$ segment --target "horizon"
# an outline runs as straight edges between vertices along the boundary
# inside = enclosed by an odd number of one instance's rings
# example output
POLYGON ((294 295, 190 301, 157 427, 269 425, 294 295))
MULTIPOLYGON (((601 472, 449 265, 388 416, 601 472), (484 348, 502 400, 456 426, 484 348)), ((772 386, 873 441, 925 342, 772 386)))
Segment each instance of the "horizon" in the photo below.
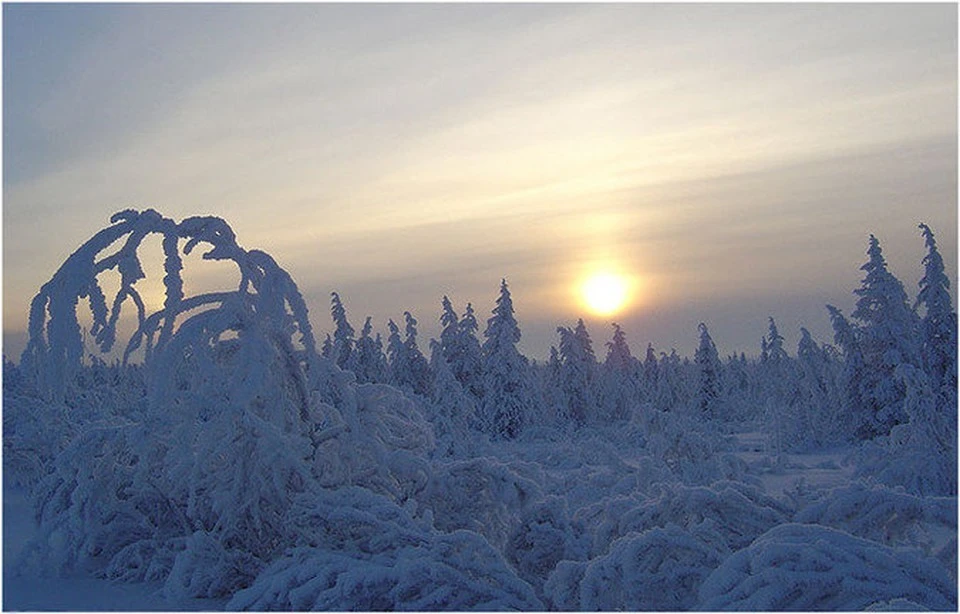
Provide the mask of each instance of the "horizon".
MULTIPOLYGON (((448 296, 459 316, 470 301, 483 334, 502 277, 511 286, 524 355, 542 362, 557 343, 556 328, 584 319, 600 359, 616 321, 624 328, 633 356, 642 357, 649 342, 659 352, 693 356, 699 322, 706 323, 721 355, 756 355, 772 316, 793 355, 802 325, 821 343, 834 344, 826 303, 851 313, 870 234, 878 237, 888 266, 914 301, 926 251, 917 224, 926 222, 934 232, 957 298, 957 6, 947 5, 4 5, 3 354, 19 361, 31 299, 63 261, 121 209, 151 207, 174 219, 206 214, 224 217, 246 249, 263 249, 290 273, 307 302, 318 342, 331 331, 329 292, 337 291, 356 330, 370 314, 377 332, 409 310, 418 321, 420 351, 439 335, 440 298, 448 296), (579 289, 591 275, 612 270, 630 280, 631 296, 610 315, 589 315, 579 289)), ((196 290, 216 284, 215 272, 198 276, 196 290)))

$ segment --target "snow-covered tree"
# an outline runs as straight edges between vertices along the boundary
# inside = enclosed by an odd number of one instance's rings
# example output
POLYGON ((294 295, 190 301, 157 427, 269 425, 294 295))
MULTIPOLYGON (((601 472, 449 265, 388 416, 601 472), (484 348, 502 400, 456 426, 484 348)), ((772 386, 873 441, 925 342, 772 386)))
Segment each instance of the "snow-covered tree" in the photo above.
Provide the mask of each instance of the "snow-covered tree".
POLYGON ((643 377, 643 384, 647 399, 652 399, 655 394, 659 377, 659 372, 658 362, 655 350, 652 343, 648 343, 642 369, 643 377))
POLYGON ((607 354, 600 370, 599 395, 601 414, 605 420, 621 420, 629 417, 629 413, 640 397, 641 383, 639 362, 632 356, 622 328, 618 324, 613 323, 614 332, 611 341, 607 342, 607 354))
POLYGON ((860 382, 861 400, 863 404, 859 434, 864 438, 887 434, 893 426, 907 419, 902 408, 905 392, 904 385, 893 376, 896 368, 902 364, 920 367, 918 339, 919 319, 908 303, 906 294, 901 283, 888 269, 878 240, 871 234, 868 251, 869 261, 860 268, 866 273, 861 286, 853 292, 859 297, 851 316, 859 322, 857 330, 858 343, 864 364, 860 382))
POLYGON ((404 312, 406 338, 401 340, 399 328, 392 319, 387 323, 390 334, 388 338, 387 353, 390 361, 391 381, 396 385, 417 394, 427 396, 432 386, 432 378, 429 368, 429 364, 418 348, 416 340, 417 332, 416 328, 417 322, 409 312, 404 312))
POLYGON ((357 367, 357 357, 355 353, 355 341, 354 337, 355 331, 348 321, 346 315, 346 311, 337 292, 331 292, 331 313, 335 328, 333 336, 334 353, 338 367, 345 370, 355 371, 357 367))
POLYGON ((706 325, 701 322, 698 326, 700 341, 695 354, 695 363, 698 369, 698 381, 697 404, 699 411, 704 417, 711 418, 716 416, 717 408, 721 394, 721 364, 717 350, 706 325))
POLYGON ((957 389, 957 313, 953 310, 949 290, 949 279, 945 272, 943 260, 937 247, 933 233, 927 225, 921 223, 919 227, 923 234, 928 252, 922 262, 925 268, 924 277, 919 281, 920 289, 917 299, 917 305, 925 308, 921 324, 921 351, 924 368, 930 377, 934 390, 939 392, 942 388, 957 389))
POLYGON ((453 374, 447 361, 444 356, 442 343, 432 339, 430 343, 431 351, 430 366, 434 377, 433 382, 429 417, 434 426, 435 435, 438 443, 435 454, 439 456, 463 456, 466 452, 465 442, 468 438, 468 430, 475 419, 476 410, 472 398, 464 390, 453 374))
POLYGON ((500 293, 484 333, 485 341, 482 347, 483 357, 483 395, 481 407, 481 419, 487 431, 496 438, 514 439, 523 428, 526 413, 535 403, 529 381, 527 360, 518 350, 516 346, 522 336, 514 314, 512 300, 506 281, 502 279, 500 293))
POLYGON ((449 298, 445 295, 442 299, 442 312, 440 318, 441 327, 440 340, 439 342, 444 360, 451 365, 455 363, 460 353, 459 342, 459 318, 454 310, 449 298))
POLYGON ((372 329, 372 318, 368 316, 361 331, 361 335, 356 342, 356 363, 355 373, 358 383, 386 383, 389 378, 389 369, 386 358, 383 352, 382 342, 378 333, 375 338, 371 337, 372 329))
POLYGON ((484 389, 483 378, 483 356, 480 343, 477 337, 479 328, 472 305, 468 302, 464 314, 458 324, 457 346, 459 352, 452 364, 453 373, 464 388, 477 401, 482 398, 484 389))
POLYGON ((559 349, 559 356, 561 364, 561 385, 566 401, 566 415, 578 427, 597 420, 598 400, 597 380, 599 375, 590 337, 581 318, 574 330, 559 326, 557 330, 560 336, 559 349))

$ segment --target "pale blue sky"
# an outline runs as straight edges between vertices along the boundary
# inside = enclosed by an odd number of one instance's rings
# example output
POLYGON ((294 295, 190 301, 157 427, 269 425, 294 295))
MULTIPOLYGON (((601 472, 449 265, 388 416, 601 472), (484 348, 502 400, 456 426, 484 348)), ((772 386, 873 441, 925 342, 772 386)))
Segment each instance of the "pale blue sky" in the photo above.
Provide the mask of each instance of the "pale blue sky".
MULTIPOLYGON (((803 324, 821 341, 833 341, 824 302, 850 309, 870 233, 877 234, 892 269, 914 297, 924 250, 916 224, 923 220, 934 229, 954 280, 957 255, 957 8, 955 4, 394 5, 41 5, 3 5, 3 204, 4 352, 19 354, 29 300, 69 254, 122 208, 151 206, 174 218, 210 213, 228 219, 244 247, 265 249, 292 273, 307 298, 315 328, 330 331, 329 291, 339 291, 356 329, 371 314, 378 330, 410 309, 422 324, 422 349, 437 330, 441 295, 448 294, 459 312, 471 300, 484 326, 503 276, 510 281, 528 355, 544 357, 557 328, 587 314, 572 290, 587 271, 609 266, 637 278, 636 301, 617 317, 638 356, 650 341, 659 349, 693 353, 699 320, 707 322, 720 351, 756 353, 771 314, 793 350, 803 324)), ((586 317, 599 354, 610 335, 609 318, 586 317)))

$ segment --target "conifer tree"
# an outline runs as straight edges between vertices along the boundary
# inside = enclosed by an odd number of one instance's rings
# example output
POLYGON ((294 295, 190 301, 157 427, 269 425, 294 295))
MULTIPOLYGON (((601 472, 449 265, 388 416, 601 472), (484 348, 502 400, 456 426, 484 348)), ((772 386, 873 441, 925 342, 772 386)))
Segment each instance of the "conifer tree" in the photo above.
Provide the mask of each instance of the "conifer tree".
POLYGON ((511 296, 504 278, 500 287, 500 293, 484 333, 485 341, 482 347, 484 391, 481 408, 481 419, 488 432, 495 438, 510 439, 517 437, 524 425, 525 415, 533 402, 530 390, 527 359, 515 348, 521 337, 521 333, 515 317, 511 296))
POLYGON ((715 417, 721 393, 720 362, 717 350, 705 324, 701 322, 698 327, 700 335, 700 340, 694 361, 698 369, 698 392, 697 401, 699 410, 703 416, 710 418, 715 417))
POLYGON ((406 368, 405 383, 409 384, 412 389, 416 394, 428 396, 431 392, 433 379, 427 360, 418 347, 416 339, 417 335, 417 321, 408 310, 404 312, 406 338, 403 343, 406 356, 406 368))
POLYGON ((611 341, 607 342, 607 354, 604 363, 608 369, 628 373, 633 370, 634 362, 634 358, 626 341, 625 334, 619 324, 613 323, 614 332, 611 341))
POLYGON ((860 434, 866 438, 888 434, 893 426, 906 420, 903 408, 905 384, 893 376, 896 367, 902 364, 920 367, 918 342, 919 319, 908 303, 906 294, 900 281, 888 271, 878 240, 871 234, 868 249, 869 261, 860 268, 867 273, 861 286, 853 292, 859 297, 852 315, 860 324, 857 329, 859 346, 865 367, 860 381, 862 410, 860 434))
POLYGON ((440 335, 440 347, 443 358, 449 365, 456 365, 461 353, 460 347, 459 318, 454 310, 449 298, 445 295, 442 299, 442 312, 440 317, 440 321, 442 328, 440 335))
POLYGON ((457 333, 457 343, 460 353, 452 365, 452 371, 467 393, 471 394, 477 402, 483 395, 483 363, 481 347, 477 334, 479 328, 472 305, 468 302, 463 316, 458 323, 457 333))
POLYGON ((372 329, 371 317, 367 316, 360 337, 356 343, 356 352, 357 366, 355 372, 358 383, 386 383, 389 379, 386 359, 383 353, 379 333, 375 339, 371 337, 372 329))
POLYGON ((590 419, 595 418, 597 406, 596 383, 596 361, 582 318, 575 330, 565 327, 558 327, 557 331, 560 336, 559 355, 561 366, 561 385, 566 401, 566 414, 572 421, 575 426, 581 427, 590 419))
POLYGON ((399 328, 392 318, 388 320, 388 334, 386 350, 390 374, 390 383, 401 388, 407 380, 407 374, 409 370, 408 361, 404 344, 400 334, 399 328))
POLYGON ((870 434, 862 425, 861 414, 864 410, 863 391, 863 373, 866 368, 860 346, 856 328, 842 313, 839 309, 831 305, 826 305, 834 331, 834 340, 843 352, 843 374, 844 390, 842 394, 846 411, 841 422, 846 426, 845 430, 850 431, 859 438, 869 438, 870 434))
POLYGON ((357 364, 355 353, 355 342, 354 337, 355 331, 346 318, 346 313, 338 293, 331 291, 331 313, 335 328, 333 339, 334 350, 337 356, 336 363, 342 369, 355 371, 357 364))
POLYGON ((640 390, 639 363, 632 355, 623 331, 619 324, 613 323, 614 332, 611 341, 607 342, 607 354, 601 370, 600 404, 603 416, 608 420, 621 420, 627 418, 633 405, 638 402, 640 390))
POLYGON ((925 268, 924 276, 919 283, 920 289, 917 299, 917 306, 922 306, 925 310, 921 324, 921 352, 924 369, 930 378, 934 390, 939 392, 944 388, 956 390, 957 386, 957 314, 953 311, 949 290, 949 279, 945 272, 942 258, 938 250, 933 233, 926 224, 921 223, 919 227, 922 232, 928 252, 922 262, 925 268))
POLYGON ((648 343, 645 358, 643 364, 643 374, 644 386, 646 393, 648 399, 652 399, 655 394, 659 377, 658 370, 659 372, 657 357, 652 343, 648 343))

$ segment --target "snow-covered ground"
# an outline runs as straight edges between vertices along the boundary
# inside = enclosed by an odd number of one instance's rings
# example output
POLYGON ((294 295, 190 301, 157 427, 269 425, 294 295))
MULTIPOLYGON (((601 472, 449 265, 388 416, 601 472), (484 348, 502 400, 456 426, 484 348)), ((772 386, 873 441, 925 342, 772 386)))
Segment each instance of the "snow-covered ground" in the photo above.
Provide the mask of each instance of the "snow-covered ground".
POLYGON ((225 599, 189 599, 172 603, 160 593, 161 583, 122 583, 76 574, 64 577, 19 574, 16 563, 26 543, 35 535, 37 528, 25 489, 4 483, 3 492, 3 573, 2 600, 4 611, 167 611, 176 610, 207 611, 224 610, 225 599))
MULTIPOLYGON (((164 596, 159 582, 124 583, 91 577, 75 572, 65 577, 19 574, 16 563, 22 550, 37 530, 24 487, 5 485, 3 503, 3 553, 4 559, 3 610, 30 611, 67 610, 82 611, 116 611, 223 610, 228 599, 203 599, 191 598, 171 600, 164 596)), ((806 453, 789 453, 778 458, 770 454, 768 436, 758 431, 736 433, 734 440, 734 454, 745 462, 747 469, 746 479, 758 478, 767 494, 782 498, 789 492, 800 493, 804 490, 817 492, 850 484, 854 468, 844 460, 851 454, 851 448, 837 448, 806 453)), ((501 451, 505 457, 530 456, 553 466, 543 468, 544 488, 568 489, 573 506, 581 493, 574 483, 589 466, 591 479, 606 470, 614 470, 619 465, 624 474, 619 478, 611 476, 605 480, 611 484, 624 480, 637 466, 637 459, 628 453, 622 458, 611 458, 598 449, 584 449, 580 460, 552 457, 544 452, 548 447, 503 444, 501 451)), ((933 551, 941 551, 956 535, 956 525, 925 522, 923 526, 933 551)), ((894 599, 887 607, 912 609, 917 606, 914 602, 894 599)), ((730 605, 717 601, 717 608, 730 605)), ((595 492, 596 497, 605 493, 595 492)))

